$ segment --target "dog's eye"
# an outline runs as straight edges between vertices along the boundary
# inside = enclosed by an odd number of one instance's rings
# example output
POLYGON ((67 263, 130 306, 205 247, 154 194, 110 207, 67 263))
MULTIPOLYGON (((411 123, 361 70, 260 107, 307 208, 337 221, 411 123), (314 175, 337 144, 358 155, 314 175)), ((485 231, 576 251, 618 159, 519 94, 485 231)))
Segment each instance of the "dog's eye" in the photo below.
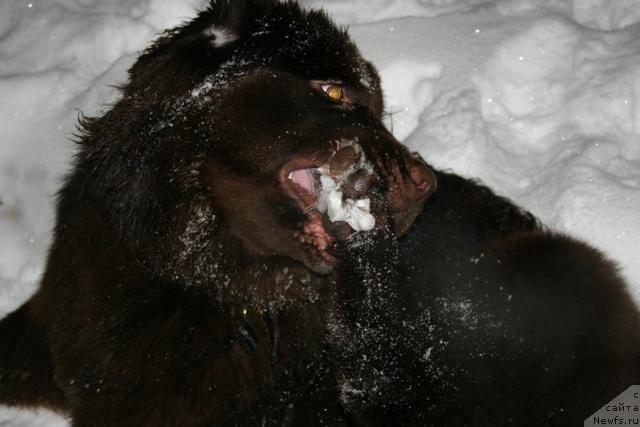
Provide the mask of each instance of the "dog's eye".
POLYGON ((334 84, 325 84, 321 86, 322 91, 332 100, 336 102, 342 101, 344 97, 344 89, 340 85, 334 84))
POLYGON ((342 82, 335 80, 310 80, 310 84, 315 90, 320 91, 327 97, 332 101, 337 103, 344 104, 351 104, 353 100, 349 92, 345 87, 342 82))

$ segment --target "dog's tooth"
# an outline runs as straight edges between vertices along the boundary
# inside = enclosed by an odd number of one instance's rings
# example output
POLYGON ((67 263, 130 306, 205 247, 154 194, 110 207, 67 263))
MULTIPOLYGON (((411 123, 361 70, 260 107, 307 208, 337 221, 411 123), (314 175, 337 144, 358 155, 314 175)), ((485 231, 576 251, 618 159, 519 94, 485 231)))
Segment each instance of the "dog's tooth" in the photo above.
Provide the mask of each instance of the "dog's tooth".
POLYGON ((288 179, 292 181, 293 181, 293 172, 290 172, 288 176, 288 179))

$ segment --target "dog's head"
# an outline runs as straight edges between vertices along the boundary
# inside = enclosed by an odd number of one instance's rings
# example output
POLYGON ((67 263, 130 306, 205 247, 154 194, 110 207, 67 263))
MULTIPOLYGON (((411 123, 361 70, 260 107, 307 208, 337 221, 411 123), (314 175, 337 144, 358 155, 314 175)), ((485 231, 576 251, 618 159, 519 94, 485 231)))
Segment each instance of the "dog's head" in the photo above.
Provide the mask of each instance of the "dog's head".
POLYGON ((216 266, 228 261, 278 259, 304 266, 317 274, 328 273, 337 261, 332 252, 332 243, 357 231, 383 226, 401 235, 411 224, 435 185, 434 176, 424 163, 406 150, 381 124, 383 105, 379 78, 373 66, 363 59, 345 31, 336 27, 323 12, 301 10, 297 3, 262 0, 218 0, 189 23, 163 34, 133 65, 122 99, 101 118, 87 120, 77 165, 87 184, 83 185, 136 258, 152 271, 175 280, 206 284, 217 276, 216 266))

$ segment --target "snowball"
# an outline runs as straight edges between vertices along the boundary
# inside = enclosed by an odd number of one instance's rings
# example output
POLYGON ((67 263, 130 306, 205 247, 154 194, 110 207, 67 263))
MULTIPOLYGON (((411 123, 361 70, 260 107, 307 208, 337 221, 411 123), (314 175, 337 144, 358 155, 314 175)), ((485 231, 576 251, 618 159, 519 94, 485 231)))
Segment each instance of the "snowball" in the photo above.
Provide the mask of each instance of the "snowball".
POLYGON ((316 207, 320 213, 326 213, 331 222, 336 222, 341 221, 345 222, 355 231, 364 231, 373 229, 375 225, 375 218, 370 212, 370 200, 367 198, 355 200, 349 199, 343 200, 344 194, 341 190, 342 182, 345 178, 346 174, 339 178, 337 183, 328 175, 323 173, 320 177, 322 189, 319 195, 316 207))

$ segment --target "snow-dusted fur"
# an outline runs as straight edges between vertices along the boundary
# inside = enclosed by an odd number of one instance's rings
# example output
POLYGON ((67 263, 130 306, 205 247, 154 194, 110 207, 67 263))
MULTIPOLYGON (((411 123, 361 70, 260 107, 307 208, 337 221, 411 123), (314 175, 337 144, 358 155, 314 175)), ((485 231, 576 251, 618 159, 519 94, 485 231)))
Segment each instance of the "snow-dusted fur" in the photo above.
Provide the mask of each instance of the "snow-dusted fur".
POLYGON ((383 235, 367 239, 351 239, 345 250, 352 262, 343 264, 342 274, 333 287, 333 304, 328 320, 339 372, 342 403, 366 425, 511 426, 557 426, 580 425, 586 418, 631 385, 640 382, 640 318, 616 266, 595 249, 568 236, 549 231, 530 214, 476 182, 449 173, 437 172, 438 187, 411 229, 398 242, 383 235))
MULTIPOLYGON (((271 0, 218 0, 188 23, 163 34, 133 65, 119 101, 102 116, 81 119, 75 162, 58 195, 55 233, 41 287, 34 297, 0 324, 0 400, 13 405, 47 405, 68 414, 74 426, 189 426, 343 424, 346 420, 323 341, 327 276, 336 261, 304 230, 312 213, 289 191, 288 168, 309 168, 331 163, 340 140, 356 141, 371 164, 367 194, 376 227, 407 229, 427 197, 429 171, 381 126, 382 102, 379 80, 373 67, 362 58, 344 30, 337 28, 322 12, 302 10, 296 3, 271 0), (346 94, 344 102, 329 98, 317 81, 338 83, 346 94)), ((313 226, 321 227, 318 213, 313 226)))

